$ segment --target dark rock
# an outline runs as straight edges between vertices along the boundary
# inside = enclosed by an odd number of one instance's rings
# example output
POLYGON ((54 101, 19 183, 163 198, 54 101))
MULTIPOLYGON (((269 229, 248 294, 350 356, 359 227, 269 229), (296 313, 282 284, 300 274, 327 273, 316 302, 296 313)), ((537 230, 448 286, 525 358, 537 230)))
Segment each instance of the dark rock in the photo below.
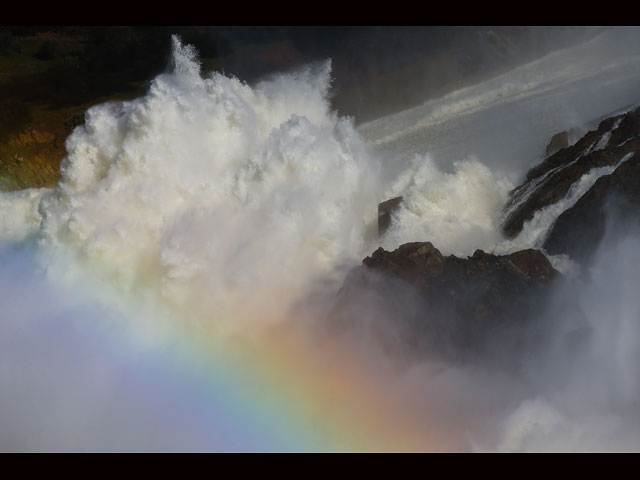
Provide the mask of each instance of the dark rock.
POLYGON ((85 124, 85 114, 83 110, 79 112, 75 112, 68 117, 64 122, 64 126, 67 133, 68 134, 72 133, 74 129, 78 126, 85 124))
POLYGON ((569 136, 567 131, 563 131, 556 134, 552 137, 549 143, 546 148, 545 153, 545 157, 553 154, 560 150, 565 148, 569 146, 569 136))
MULTIPOLYGON (((430 242, 406 243, 391 253, 381 248, 363 260, 363 266, 353 269, 347 277, 339 295, 332 317, 334 323, 343 326, 377 317, 386 319, 372 324, 391 324, 391 334, 387 331, 382 336, 414 351, 450 354, 456 356, 477 353, 505 333, 517 330, 523 335, 523 326, 542 311, 552 286, 561 276, 551 265, 545 256, 538 250, 525 250, 502 256, 490 254, 479 250, 466 259, 453 256, 444 257, 430 242)), ((525 341, 521 335, 519 342, 525 341)), ((508 342, 503 345, 515 345, 508 342)))
POLYGON ((591 259, 604 235, 608 213, 615 215, 618 220, 627 225, 638 221, 640 209, 640 152, 623 162, 613 173, 599 178, 593 186, 577 201, 575 205, 562 213, 552 227, 544 245, 545 250, 551 254, 567 254, 574 260, 584 263, 591 259))
POLYGON ((392 213, 396 211, 399 207, 404 197, 400 196, 387 200, 383 202, 378 205, 378 235, 381 236, 386 232, 390 225, 391 221, 391 217, 392 213))
POLYGON ((507 255, 506 258, 517 267, 529 278, 540 284, 549 284, 556 279, 558 272, 553 268, 548 260, 539 250, 527 249, 507 255))
POLYGON ((476 287, 472 280, 481 279, 491 282, 490 288, 482 288, 484 293, 494 295, 494 299, 486 299, 489 304, 496 304, 497 308, 506 298, 499 298, 500 289, 502 293, 519 291, 520 286, 548 285, 558 274, 541 251, 529 249, 503 256, 493 255, 477 249, 472 256, 464 259, 453 256, 444 257, 430 242, 415 242, 402 245, 392 253, 380 248, 362 262, 370 269, 392 274, 429 293, 442 288, 459 292, 467 292, 476 287))
POLYGON ((505 220, 502 225, 503 233, 511 239, 519 234, 525 222, 533 218, 535 212, 564 198, 571 186, 585 174, 594 168, 616 165, 629 153, 640 151, 640 108, 625 114, 613 116, 602 121, 596 130, 588 132, 576 144, 560 150, 548 157, 541 163, 529 171, 525 182, 512 192, 510 201, 505 208, 505 220))

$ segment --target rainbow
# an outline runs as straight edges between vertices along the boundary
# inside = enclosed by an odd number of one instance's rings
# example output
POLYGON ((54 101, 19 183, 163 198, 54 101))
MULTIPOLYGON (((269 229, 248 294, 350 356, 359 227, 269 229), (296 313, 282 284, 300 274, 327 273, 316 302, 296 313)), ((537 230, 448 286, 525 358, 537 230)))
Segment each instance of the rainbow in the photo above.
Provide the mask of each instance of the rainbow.
MULTIPOLYGON (((382 375, 368 363, 366 355, 354 354, 351 343, 334 341, 327 336, 313 337, 309 329, 296 328, 307 319, 289 319, 253 335, 220 335, 215 321, 185 321, 185 313, 157 301, 153 294, 145 296, 141 289, 125 299, 110 278, 107 268, 80 268, 73 262, 79 274, 69 284, 75 295, 85 299, 95 299, 122 314, 127 326, 114 338, 126 369, 134 371, 141 357, 146 364, 152 364, 160 376, 179 378, 176 388, 187 386, 188 395, 197 396, 197 407, 188 421, 199 422, 211 429, 209 438, 203 439, 207 450, 217 451, 296 452, 414 452, 447 450, 447 444, 438 432, 427 431, 416 420, 415 411, 408 409, 389 392, 393 387, 389 374, 382 375)), ((51 268, 53 284, 59 284, 57 269, 71 270, 68 257, 64 267, 59 264, 51 268)), ((147 293, 156 290, 149 284, 147 293)))
POLYGON ((54 287, 71 274, 71 299, 82 293, 120 311, 128 326, 114 343, 122 342, 123 362, 142 357, 156 365, 154 381, 162 382, 162 369, 186 381, 199 407, 192 413, 207 414, 215 449, 223 451, 418 451, 439 449, 442 439, 416 425, 416 416, 394 397, 392 375, 383 376, 352 351, 353 345, 312 338, 296 326, 307 325, 306 318, 286 318, 290 301, 300 299, 316 274, 327 271, 328 263, 343 262, 346 253, 360 250, 369 216, 375 216, 373 164, 351 120, 333 115, 326 97, 330 84, 330 62, 279 78, 255 88, 218 73, 203 80, 194 49, 173 38, 174 72, 157 76, 144 98, 119 105, 94 106, 87 114, 84 129, 77 129, 67 141, 68 154, 61 182, 54 191, 33 191, 7 197, 11 211, 5 220, 13 233, 34 236, 46 261, 61 265, 51 268, 54 287), (218 329, 240 324, 244 326, 239 338, 218 329), (229 277, 249 271, 245 284, 229 277), (269 260, 251 271, 257 256, 269 260))
POLYGON ((436 449, 434 443, 416 430, 411 418, 398 411, 364 370, 336 347, 328 347, 323 351, 314 351, 300 341, 291 341, 270 337, 239 348, 213 352, 207 344, 206 336, 196 340, 189 335, 184 337, 187 346, 194 347, 192 361, 203 364, 201 381, 211 386, 211 394, 231 399, 244 412, 240 424, 247 422, 253 428, 258 428, 264 437, 262 448, 269 450, 338 452, 349 451, 381 452, 392 451, 420 451, 436 449))
MULTIPOLYGON (((352 358, 343 346, 329 344, 315 345, 300 335, 279 336, 274 332, 261 335, 256 339, 222 342, 210 327, 184 327, 175 325, 170 335, 174 340, 169 359, 151 351, 156 361, 177 364, 181 376, 196 385, 202 396, 201 403, 209 403, 204 410, 217 417, 211 422, 222 429, 244 437, 238 440, 242 450, 278 452, 412 452, 441 450, 437 439, 420 430, 410 412, 402 411, 384 391, 384 382, 379 382, 367 366, 352 358)), ((218 451, 236 451, 237 447, 221 442, 218 451)))

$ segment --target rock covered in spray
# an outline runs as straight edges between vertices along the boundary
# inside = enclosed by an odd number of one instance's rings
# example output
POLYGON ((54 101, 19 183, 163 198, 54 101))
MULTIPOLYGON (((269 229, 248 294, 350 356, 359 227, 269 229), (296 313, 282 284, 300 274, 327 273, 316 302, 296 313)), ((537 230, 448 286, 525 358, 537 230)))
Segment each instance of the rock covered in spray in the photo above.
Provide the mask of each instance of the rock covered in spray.
POLYGON ((560 150, 569 147, 569 135, 567 131, 564 131, 554 134, 546 148, 545 153, 546 156, 550 156, 560 150))
POLYGON ((507 255, 495 255, 478 250, 468 258, 445 256, 430 242, 405 243, 392 252, 380 248, 363 260, 363 264, 350 272, 339 295, 332 317, 333 321, 342 327, 364 322, 371 328, 381 329, 380 319, 391 319, 390 331, 379 332, 387 343, 392 342, 397 347, 430 354, 442 353, 460 357, 483 351, 498 338, 518 332, 510 344, 510 348, 525 342, 528 322, 542 312, 552 288, 562 277, 539 250, 523 250, 507 255))
POLYGON ((640 186, 637 181, 640 155, 640 108, 602 120, 596 130, 588 132, 574 145, 560 150, 529 171, 525 182, 512 192, 511 199, 506 208, 506 218, 503 224, 503 232, 509 237, 514 237, 520 233, 524 224, 532 219, 537 212, 568 197, 590 173, 600 169, 601 177, 591 180, 595 183, 577 197, 575 203, 567 205, 565 210, 561 211, 548 230, 541 246, 550 254, 565 254, 582 263, 587 262, 592 256, 604 235, 608 210, 622 216, 627 221, 638 218, 637 213, 640 202, 640 186))
POLYGON ((403 196, 399 196, 382 202, 378 206, 378 235, 381 236, 387 231, 391 223, 391 219, 392 215, 400 206, 403 200, 403 196))
POLYGON ((615 221, 618 226, 629 226, 637 223, 640 218, 637 213, 640 205, 640 153, 636 153, 618 167, 612 174, 601 177, 578 201, 573 207, 568 209, 558 217, 544 244, 545 250, 551 254, 569 254, 575 261, 586 262, 592 258, 600 242, 605 234, 608 220, 615 221), (608 219, 607 213, 612 213, 615 219, 608 219))

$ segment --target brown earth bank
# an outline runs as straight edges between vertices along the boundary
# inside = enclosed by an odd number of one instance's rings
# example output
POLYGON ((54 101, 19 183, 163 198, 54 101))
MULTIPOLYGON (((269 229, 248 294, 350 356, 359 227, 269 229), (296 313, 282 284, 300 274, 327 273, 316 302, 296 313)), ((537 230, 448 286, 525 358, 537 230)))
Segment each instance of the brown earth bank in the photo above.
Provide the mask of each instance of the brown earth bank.
POLYGON ((567 254, 573 259, 584 264, 589 262, 603 239, 608 227, 615 230, 618 235, 627 230, 638 227, 640 208, 640 153, 634 153, 632 157, 621 164, 612 174, 601 177, 577 202, 573 207, 568 209, 559 216, 544 243, 545 250, 551 254, 567 254))
POLYGON ((4 141, 0 143, 0 190, 11 191, 29 188, 54 187, 60 179, 60 164, 66 153, 65 140, 76 126, 84 122, 84 110, 74 111, 72 110, 51 115, 46 121, 30 124, 20 131, 6 135, 4 141))

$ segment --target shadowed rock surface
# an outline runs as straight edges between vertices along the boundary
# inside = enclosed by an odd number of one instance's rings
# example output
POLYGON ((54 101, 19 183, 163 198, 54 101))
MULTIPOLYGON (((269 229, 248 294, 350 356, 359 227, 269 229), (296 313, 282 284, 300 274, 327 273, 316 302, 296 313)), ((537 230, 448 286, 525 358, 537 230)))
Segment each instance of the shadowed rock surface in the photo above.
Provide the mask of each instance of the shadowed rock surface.
POLYGON ((622 163, 612 174, 601 177, 578 201, 573 207, 568 209, 559 216, 552 228, 544 244, 545 250, 551 254, 567 254, 573 259, 580 262, 588 262, 592 257, 605 233, 608 214, 612 216, 621 224, 631 225, 637 222, 639 218, 640 198, 640 153, 636 153, 630 158, 622 163))
POLYGON ((553 204, 564 198, 573 184, 594 168, 618 165, 627 155, 640 151, 640 108, 627 113, 610 117, 600 123, 597 129, 589 132, 579 140, 576 144, 560 150, 529 171, 525 182, 512 192, 510 201, 505 208, 506 218, 503 224, 503 233, 511 239, 519 234, 525 222, 532 219, 535 213, 545 207, 553 204))
POLYGON ((400 196, 384 201, 378 205, 378 236, 382 236, 388 229, 390 225, 391 221, 391 216, 399 207, 404 197, 400 196))
POLYGON ((360 323, 373 335, 377 335, 391 349, 408 347, 412 351, 437 355, 442 354, 458 358, 490 350, 497 340, 509 336, 511 341, 500 343, 502 349, 518 349, 530 342, 535 342, 535 335, 529 329, 530 321, 542 313, 553 285, 562 278, 540 251, 530 249, 503 256, 494 255, 478 250, 472 256, 465 259, 451 255, 446 257, 429 242, 406 243, 391 253, 381 248, 363 260, 363 265, 352 270, 345 280, 332 315, 332 321, 341 327, 360 323))
POLYGON ((569 135, 567 131, 563 131, 556 134, 551 138, 550 142, 547 146, 545 151, 545 155, 548 156, 553 154, 560 150, 569 146, 569 135))

